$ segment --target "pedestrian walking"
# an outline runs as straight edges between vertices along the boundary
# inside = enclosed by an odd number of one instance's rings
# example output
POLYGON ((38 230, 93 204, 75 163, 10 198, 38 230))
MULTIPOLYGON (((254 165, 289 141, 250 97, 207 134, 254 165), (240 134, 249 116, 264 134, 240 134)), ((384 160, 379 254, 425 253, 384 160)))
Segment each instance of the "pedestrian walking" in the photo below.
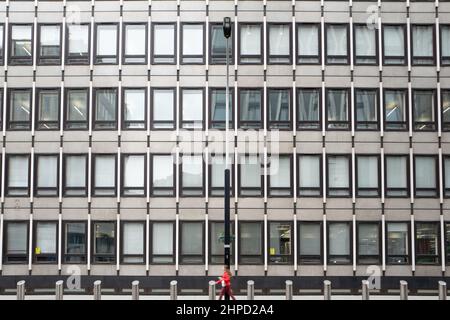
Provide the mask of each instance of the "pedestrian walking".
POLYGON ((216 284, 221 283, 222 285, 222 289, 219 296, 218 300, 221 300, 224 295, 226 294, 235 301, 236 299, 233 294, 231 287, 231 280, 232 274, 227 266, 224 266, 224 272, 223 274, 216 283, 216 284))

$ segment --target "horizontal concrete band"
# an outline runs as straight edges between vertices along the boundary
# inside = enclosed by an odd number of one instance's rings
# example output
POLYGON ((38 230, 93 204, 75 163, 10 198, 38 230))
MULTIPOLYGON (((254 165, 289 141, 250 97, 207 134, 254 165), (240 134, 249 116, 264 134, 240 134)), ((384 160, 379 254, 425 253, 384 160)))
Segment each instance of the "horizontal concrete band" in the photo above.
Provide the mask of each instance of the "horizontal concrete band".
MULTIPOLYGON (((131 282, 138 280, 140 289, 164 289, 169 290, 171 281, 177 280, 178 290, 185 290, 194 289, 207 291, 209 281, 217 279, 216 275, 209 276, 100 276, 81 276, 81 289, 89 291, 92 291, 95 281, 100 280, 102 289, 131 289, 131 282)), ((339 289, 356 290, 361 289, 362 280, 367 280, 367 277, 337 276, 324 277, 320 276, 302 276, 292 277, 270 276, 235 276, 232 280, 233 289, 236 291, 246 290, 248 280, 253 280, 255 285, 255 290, 260 290, 264 291, 273 290, 285 290, 285 280, 292 280, 294 290, 323 290, 323 280, 330 280, 332 289, 339 289)), ((403 277, 391 276, 388 277, 384 276, 380 278, 380 287, 381 291, 395 289, 399 290, 401 280, 407 281, 409 290, 413 292, 417 290, 438 290, 438 281, 444 281, 450 284, 450 277, 439 277, 407 276, 403 277)), ((56 280, 64 280, 65 290, 67 286, 66 284, 67 276, 0 276, 0 292, 6 289, 15 289, 18 281, 25 280, 25 285, 27 290, 34 289, 50 289, 55 287, 56 280)))

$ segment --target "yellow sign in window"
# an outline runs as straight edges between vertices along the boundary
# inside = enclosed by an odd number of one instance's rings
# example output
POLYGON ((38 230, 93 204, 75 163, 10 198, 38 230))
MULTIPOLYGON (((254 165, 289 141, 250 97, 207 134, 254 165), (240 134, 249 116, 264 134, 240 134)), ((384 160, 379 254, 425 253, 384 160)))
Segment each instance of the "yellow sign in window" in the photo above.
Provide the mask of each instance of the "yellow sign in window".
POLYGON ((35 253, 36 255, 41 254, 41 248, 39 247, 35 247, 35 253))

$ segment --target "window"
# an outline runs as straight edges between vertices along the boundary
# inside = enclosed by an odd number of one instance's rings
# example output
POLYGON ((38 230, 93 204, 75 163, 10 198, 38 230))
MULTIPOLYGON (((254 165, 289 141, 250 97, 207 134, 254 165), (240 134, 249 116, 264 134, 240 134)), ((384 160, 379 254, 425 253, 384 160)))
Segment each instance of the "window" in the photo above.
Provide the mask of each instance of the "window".
POLYGON ((116 246, 116 228, 114 222, 93 222, 93 234, 94 240, 93 251, 93 263, 105 263, 110 264, 115 262, 116 246))
MULTIPOLYGON (((224 222, 210 222, 210 257, 209 262, 212 264, 223 264, 224 260, 224 243, 225 239, 224 232, 224 222)), ((234 256, 233 252, 234 244, 233 237, 234 239, 233 223, 230 223, 230 236, 231 234, 230 252, 231 252, 230 257, 233 262, 234 256)))
POLYGON ((144 263, 145 241, 145 235, 144 228, 145 226, 143 222, 124 222, 122 226, 122 262, 125 263, 141 264, 144 263))
POLYGON ((145 64, 147 61, 146 55, 147 49, 147 29, 146 24, 125 24, 124 29, 125 45, 123 62, 126 64, 145 64))
POLYGON ((90 60, 90 24, 69 24, 67 28, 67 54, 66 52, 67 58, 66 63, 71 64, 88 64, 90 60))
MULTIPOLYGON (((226 89, 220 88, 213 88, 210 92, 210 110, 209 114, 210 118, 210 128, 219 129, 225 129, 226 111, 226 89)), ((230 129, 234 127, 233 96, 233 90, 230 89, 229 94, 229 127, 230 129)))
POLYGON ((379 130, 378 125, 378 91, 371 89, 356 89, 355 92, 356 100, 355 104, 356 124, 356 130, 379 130))
POLYGON ((360 155, 356 157, 357 177, 357 195, 361 197, 376 197, 380 195, 379 167, 379 157, 370 155, 360 155))
POLYGON ((64 160, 65 160, 64 188, 64 196, 86 196, 87 186, 87 155, 66 155, 64 160))
POLYGON ((405 264, 409 263, 409 228, 407 223, 399 222, 389 222, 386 224, 387 250, 387 255, 386 259, 388 264, 405 264))
POLYGON ((243 129, 258 129, 262 127, 262 94, 261 89, 239 89, 239 127, 243 129))
POLYGON ((175 24, 171 23, 165 24, 158 23, 154 23, 152 26, 152 64, 175 64, 176 39, 175 24))
POLYGON ((360 222, 357 226, 357 240, 358 264, 380 264, 380 223, 360 222))
POLYGON ((327 128, 330 130, 346 130, 350 129, 349 103, 349 93, 348 89, 327 89, 327 103, 326 107, 327 117, 327 128))
POLYGON ((384 58, 383 60, 385 65, 402 65, 406 63, 405 52, 405 25, 383 25, 383 52, 384 58))
POLYGON ((345 155, 327 155, 327 173, 328 171, 327 180, 328 187, 327 190, 328 196, 337 196, 343 197, 350 196, 350 173, 349 169, 350 165, 350 161, 349 156, 345 155))
POLYGON ((263 180, 261 169, 261 159, 256 155, 246 155, 248 156, 241 155, 239 161, 239 194, 242 196, 262 196, 263 180))
POLYGON ((123 109, 123 129, 146 129, 146 95, 147 89, 143 88, 124 88, 123 101, 124 104, 123 109))
POLYGON ((57 222, 40 222, 36 222, 35 229, 35 237, 34 258, 35 263, 56 263, 57 259, 57 222))
POLYGON ((263 247, 262 228, 262 224, 259 222, 240 222, 239 227, 239 264, 248 265, 263 264, 263 247))
POLYGON ((348 26, 345 24, 340 25, 326 25, 326 46, 327 64, 348 64, 348 26))
POLYGON ((290 89, 268 89, 269 118, 268 128, 273 129, 291 129, 291 113, 290 109, 291 101, 291 93, 290 89))
POLYGON ((93 170, 94 170, 93 181, 93 194, 96 196, 116 196, 116 155, 102 154, 98 154, 93 156, 94 165, 93 170))
POLYGON ((96 39, 95 64, 117 64, 118 46, 118 29, 117 25, 113 24, 96 24, 96 39))
POLYGON ((204 107, 203 109, 204 98, 203 93, 203 89, 182 89, 182 99, 181 106, 182 110, 181 115, 181 127, 187 129, 203 129, 204 107))
POLYGON ((37 175, 35 185, 36 183, 36 196, 58 196, 58 181, 59 163, 57 155, 36 155, 36 159, 37 167, 36 173, 37 175))
MULTIPOLYGON (((223 34, 223 23, 217 24, 215 23, 210 25, 210 59, 209 64, 226 64, 226 39, 223 34)), ((233 45, 234 41, 231 40, 234 39, 234 26, 232 22, 232 34, 228 43, 229 63, 232 64, 233 62, 233 53, 234 55, 233 45)))
POLYGON ((39 64, 61 64, 61 25, 39 25, 39 49, 38 54, 39 64))
POLYGON ((440 259, 439 258, 439 252, 440 248, 439 243, 439 223, 425 222, 415 222, 415 233, 416 242, 415 246, 416 254, 416 264, 438 264, 440 259))
POLYGON ((268 38, 269 64, 291 64, 291 24, 274 24, 272 23, 268 25, 268 38))
POLYGON ((291 231, 292 227, 290 222, 270 222, 269 225, 269 263, 276 264, 287 264, 292 262, 292 235, 291 231))
POLYGON ((7 165, 7 196, 29 196, 29 155, 12 155, 10 154, 6 156, 8 160, 7 165))
POLYGON ((151 262, 154 264, 163 263, 168 264, 172 264, 174 261, 174 226, 173 222, 152 222, 152 231, 151 246, 152 250, 151 255, 151 262))
POLYGON ((441 105, 442 103, 442 130, 445 131, 450 131, 450 90, 442 90, 441 105))
POLYGON ((239 42, 239 64, 262 64, 262 24, 239 24, 240 31, 239 42))
POLYGON ((111 130, 117 128, 117 89, 95 89, 95 100, 94 123, 94 129, 101 130, 111 130))
POLYGON ((186 222, 181 222, 181 226, 180 245, 181 249, 180 262, 183 264, 200 264, 204 263, 204 254, 203 256, 204 248, 204 226, 202 222, 184 221, 186 222))
POLYGON ((408 156, 398 155, 390 155, 385 157, 386 165, 385 163, 386 171, 385 175, 386 187, 386 197, 404 197, 408 196, 409 192, 409 186, 408 179, 409 173, 408 156))
POLYGON ((450 223, 445 223, 445 244, 446 248, 445 253, 446 257, 446 261, 450 261, 450 223))
POLYGON ((385 130, 407 130, 407 115, 406 90, 393 90, 389 89, 384 91, 384 97, 385 119, 385 130))
POLYGON ((32 65, 33 49, 33 25, 23 25, 13 24, 10 28, 10 37, 11 41, 10 48, 10 59, 9 63, 13 65, 32 65))
POLYGON ((415 197, 436 197, 438 194, 437 179, 437 175, 436 173, 438 165, 437 164, 437 158, 434 156, 414 156, 415 186, 415 197))
POLYGON ((38 112, 36 125, 38 130, 55 130, 59 129, 59 108, 60 98, 58 89, 38 89, 38 104, 37 108, 38 112))
POLYGON ((450 157, 446 156, 443 159, 443 164, 444 170, 443 168, 444 174, 444 196, 446 197, 450 197, 450 157))
POLYGON ((150 171, 152 184, 151 187, 151 194, 154 196, 173 196, 174 194, 175 179, 174 170, 175 172, 173 155, 168 154, 166 155, 162 155, 152 154, 151 159, 152 170, 150 171))
POLYGON ((291 196, 292 194, 291 187, 292 183, 291 166, 291 155, 271 155, 270 158, 268 184, 269 182, 269 194, 272 196, 291 196))
POLYGON ((7 221, 9 222, 5 222, 5 242, 4 263, 28 263, 28 222, 11 222, 7 221))
POLYGON ((450 25, 440 25, 441 35, 441 64, 444 65, 450 65, 450 25))
POLYGON ((316 24, 297 24, 297 64, 316 64, 320 63, 320 25, 316 24))
POLYGON ((87 246, 87 242, 86 223, 82 222, 65 222, 64 225, 64 263, 85 263, 87 259, 86 260, 87 246))
POLYGON ((412 25, 412 63, 415 65, 430 65, 434 64, 434 25, 412 25))
POLYGON ((123 155, 122 170, 123 174, 122 185, 122 195, 127 196, 145 196, 145 185, 146 169, 145 171, 146 156, 137 154, 135 155, 123 155))
POLYGON ((65 124, 65 129, 83 130, 88 128, 88 89, 68 89, 66 92, 66 101, 65 124))
POLYGON ((175 89, 171 88, 152 88, 152 94, 151 121, 152 129, 164 129, 169 130, 175 128, 175 89))
POLYGON ((435 94, 434 90, 413 90, 413 104, 414 130, 419 131, 427 131, 436 130, 435 107, 435 94))
POLYGON ((322 193, 322 188, 321 184, 322 178, 322 172, 321 168, 322 166, 321 155, 299 155, 298 160, 298 173, 299 175, 298 180, 299 196, 303 197, 316 196, 320 196, 322 193))
POLYGON ((366 24, 368 25, 355 25, 354 28, 355 54, 355 63, 360 65, 377 64, 377 33, 376 28, 372 25, 366 24))
POLYGON ((299 264, 322 264, 322 224, 319 222, 305 222, 301 221, 298 226, 299 240, 299 264))
POLYGON ((3 127, 3 120, 4 122, 3 115, 3 106, 4 100, 3 91, 4 90, 0 89, 0 127, 3 127))
POLYGON ((328 264, 349 264, 351 261, 351 234, 350 223, 344 222, 329 222, 328 225, 328 264))
POLYGON ((3 64, 4 62, 4 25, 0 25, 0 64, 3 64))
POLYGON ((321 128, 320 116, 321 112, 320 105, 320 89, 308 88, 303 88, 297 90, 297 119, 298 129, 303 130, 317 130, 321 128))
POLYGON ((200 64, 204 63, 204 24, 182 23, 182 63, 200 64))
POLYGON ((203 155, 182 155, 181 160, 182 160, 181 167, 182 176, 181 177, 181 194, 184 196, 202 196, 203 194, 204 177, 203 172, 203 155))
POLYGON ((8 125, 8 129, 17 130, 31 130, 31 89, 11 89, 9 93, 9 108, 8 125))
MULTIPOLYGON (((210 183, 210 195, 214 196, 218 196, 222 197, 224 194, 224 187, 225 183, 224 174, 226 168, 225 165, 225 155, 211 155, 210 164, 210 170, 209 168, 210 176, 209 175, 210 183)), ((234 178, 233 169, 232 163, 233 161, 232 157, 229 158, 230 164, 230 194, 233 194, 233 182, 234 178)))

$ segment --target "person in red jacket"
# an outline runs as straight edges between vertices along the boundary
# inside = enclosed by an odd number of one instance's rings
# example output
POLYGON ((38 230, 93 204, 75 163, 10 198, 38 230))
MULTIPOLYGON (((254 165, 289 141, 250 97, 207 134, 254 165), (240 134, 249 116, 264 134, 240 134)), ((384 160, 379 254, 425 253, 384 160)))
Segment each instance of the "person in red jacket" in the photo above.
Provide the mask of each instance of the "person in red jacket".
POLYGON ((231 278, 232 274, 227 266, 224 266, 224 272, 223 274, 215 284, 222 283, 222 289, 220 293, 218 301, 219 300, 221 300, 224 295, 228 293, 228 296, 234 300, 236 300, 233 294, 231 287, 231 278))

